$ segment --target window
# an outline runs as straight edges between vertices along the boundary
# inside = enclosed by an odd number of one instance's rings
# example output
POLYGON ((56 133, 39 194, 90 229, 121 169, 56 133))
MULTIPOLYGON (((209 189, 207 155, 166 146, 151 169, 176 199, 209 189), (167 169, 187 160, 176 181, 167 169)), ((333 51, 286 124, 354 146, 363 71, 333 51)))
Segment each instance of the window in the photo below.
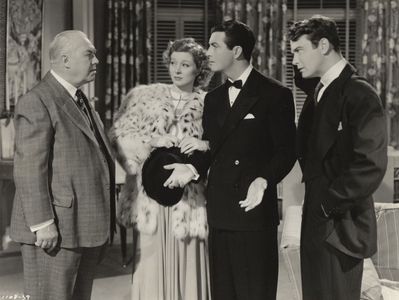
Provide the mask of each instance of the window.
POLYGON ((206 47, 210 28, 213 26, 215 17, 215 1, 209 0, 154 0, 153 18, 154 22, 152 36, 153 46, 153 61, 151 65, 151 82, 159 82, 170 83, 171 81, 169 77, 167 68, 163 64, 162 53, 166 48, 169 41, 185 37, 193 37, 197 42, 206 47))
MULTIPOLYGON (((316 14, 321 14, 325 16, 333 18, 337 24, 340 38, 341 50, 345 58, 355 67, 359 65, 360 59, 360 54, 359 43, 357 43, 358 28, 359 20, 356 16, 356 9, 357 1, 355 0, 302 0, 287 0, 287 29, 296 20, 306 19, 316 14)), ((287 70, 285 76, 286 84, 293 92, 296 106, 297 118, 298 118, 305 100, 306 96, 303 92, 295 87, 293 77, 292 59, 293 57, 290 51, 290 44, 287 40, 287 70)))

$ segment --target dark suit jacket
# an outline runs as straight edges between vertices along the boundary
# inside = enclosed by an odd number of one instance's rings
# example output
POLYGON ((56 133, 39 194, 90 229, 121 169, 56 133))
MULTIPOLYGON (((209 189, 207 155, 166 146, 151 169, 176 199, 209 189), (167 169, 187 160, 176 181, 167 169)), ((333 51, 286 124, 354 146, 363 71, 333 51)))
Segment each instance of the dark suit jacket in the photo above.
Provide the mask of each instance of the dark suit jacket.
POLYGON ((93 119, 100 131, 99 141, 95 136, 84 117, 69 94, 49 72, 39 84, 18 101, 15 112, 16 146, 14 162, 14 177, 16 188, 11 224, 11 236, 15 241, 23 243, 34 243, 36 238, 29 227, 54 218, 58 227, 61 241, 60 246, 68 248, 101 246, 106 242, 110 234, 111 206, 113 194, 111 192, 113 183, 114 165, 111 149, 103 132, 101 122, 93 110, 93 119))
POLYGON ((253 69, 231 109, 225 84, 220 86, 207 94, 205 98, 203 119, 204 139, 210 142, 211 161, 202 170, 210 166, 206 195, 207 201, 208 222, 212 227, 231 230, 260 230, 278 224, 277 197, 276 186, 287 174, 291 169, 295 161, 295 118, 293 97, 291 91, 283 86, 278 82, 262 75, 257 71, 253 69), (251 182, 258 177, 266 178, 268 185, 261 204, 249 212, 245 212, 239 205, 239 201, 244 200, 251 182), (255 117, 251 119, 244 118, 250 113, 255 117))
POLYGON ((361 258, 371 256, 376 250, 376 223, 372 195, 379 185, 385 173, 387 161, 387 144, 386 119, 381 101, 373 88, 362 78, 356 76, 353 68, 348 64, 338 78, 332 82, 325 91, 316 108, 313 104, 313 96, 309 96, 304 105, 298 124, 298 159, 303 170, 303 179, 306 183, 317 177, 322 176, 326 179, 327 184, 325 190, 319 195, 311 195, 319 198, 325 210, 334 220, 334 229, 328 237, 327 242, 346 254, 361 258))

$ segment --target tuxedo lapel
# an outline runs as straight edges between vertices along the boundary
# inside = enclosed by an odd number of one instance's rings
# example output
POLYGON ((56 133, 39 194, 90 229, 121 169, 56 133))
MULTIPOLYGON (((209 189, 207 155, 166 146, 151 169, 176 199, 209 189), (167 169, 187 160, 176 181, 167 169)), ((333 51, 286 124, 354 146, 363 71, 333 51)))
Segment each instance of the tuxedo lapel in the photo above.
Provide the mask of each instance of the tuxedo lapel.
POLYGON ((218 101, 218 112, 217 117, 220 128, 222 128, 225 122, 227 117, 230 112, 230 106, 228 93, 228 89, 223 85, 220 92, 220 96, 217 97, 221 99, 222 100, 218 101))
POLYGON ((82 130, 98 147, 99 145, 95 136, 84 116, 82 114, 76 104, 75 105, 71 96, 65 89, 51 74, 52 73, 47 73, 43 80, 47 82, 52 89, 54 93, 55 97, 54 98, 55 102, 61 109, 71 120, 80 130, 82 130))
MULTIPOLYGON (((239 123, 247 114, 253 106, 259 99, 259 96, 255 94, 256 88, 256 71, 252 69, 252 71, 246 82, 230 110, 223 124, 220 135, 215 147, 215 154, 221 146, 239 124, 239 123)), ((227 94, 227 100, 228 98, 228 92, 227 94)))
POLYGON ((344 86, 348 79, 354 74, 355 70, 352 66, 348 64, 341 73, 339 77, 332 82, 325 91, 320 99, 315 111, 314 122, 315 130, 313 131, 316 136, 310 137, 316 141, 316 149, 315 149, 320 156, 320 159, 324 157, 336 139, 339 124, 342 119, 342 114, 344 102, 343 92, 344 86))

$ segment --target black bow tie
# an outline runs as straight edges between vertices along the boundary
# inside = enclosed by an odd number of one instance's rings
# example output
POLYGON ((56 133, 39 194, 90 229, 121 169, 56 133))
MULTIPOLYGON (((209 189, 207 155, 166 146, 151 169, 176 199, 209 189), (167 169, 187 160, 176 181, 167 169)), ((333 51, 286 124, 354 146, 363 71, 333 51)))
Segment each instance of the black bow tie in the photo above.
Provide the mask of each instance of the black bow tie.
POLYGON ((227 88, 229 88, 233 86, 234 87, 238 89, 241 89, 243 84, 242 85, 242 80, 237 80, 233 82, 229 81, 231 80, 226 80, 226 84, 225 82, 227 88))

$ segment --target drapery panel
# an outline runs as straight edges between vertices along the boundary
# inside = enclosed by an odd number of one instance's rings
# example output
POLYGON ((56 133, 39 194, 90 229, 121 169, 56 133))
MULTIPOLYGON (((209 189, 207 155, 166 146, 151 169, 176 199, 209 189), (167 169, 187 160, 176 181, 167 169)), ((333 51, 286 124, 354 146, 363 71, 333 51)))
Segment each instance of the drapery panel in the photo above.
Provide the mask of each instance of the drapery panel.
POLYGON ((362 30, 363 32, 361 50, 362 55, 361 74, 367 78, 376 89, 385 104, 389 118, 388 123, 390 138, 390 145, 399 150, 399 0, 393 0, 389 1, 383 0, 362 0, 360 8, 362 17, 362 30))
POLYGON ((287 9, 286 0, 219 0, 218 4, 221 8, 223 15, 223 20, 235 19, 243 22, 250 26, 255 33, 256 43, 252 59, 252 65, 264 74, 275 78, 284 82, 284 75, 286 71, 286 39, 285 35, 286 29, 286 13, 287 9))
POLYGON ((108 128, 112 124, 114 115, 118 109, 123 97, 129 89, 139 84, 144 84, 149 83, 150 79, 151 43, 151 27, 152 5, 153 1, 149 0, 108 0, 107 12, 106 63, 106 84, 105 107, 105 126, 108 128))

